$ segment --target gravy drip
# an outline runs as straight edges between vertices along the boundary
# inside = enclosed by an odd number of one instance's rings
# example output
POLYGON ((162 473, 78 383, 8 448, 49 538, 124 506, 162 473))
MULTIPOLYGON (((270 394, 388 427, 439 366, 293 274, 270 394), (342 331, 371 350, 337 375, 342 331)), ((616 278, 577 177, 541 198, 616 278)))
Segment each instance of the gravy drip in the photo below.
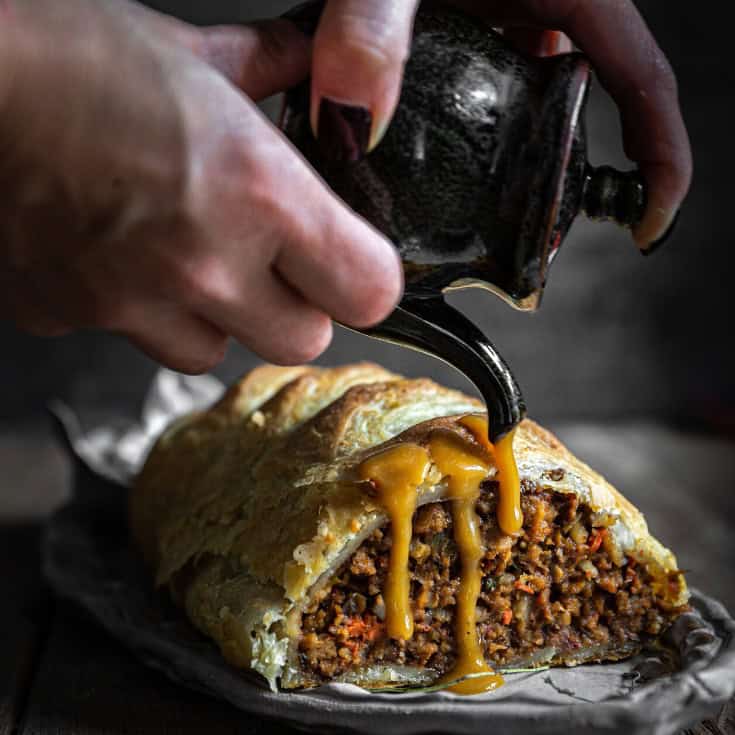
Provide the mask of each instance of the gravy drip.
MULTIPOLYGON (((438 430, 430 437, 427 448, 409 443, 394 446, 365 460, 358 469, 361 479, 370 481, 377 490, 379 500, 389 517, 392 525, 392 546, 384 595, 386 608, 386 629, 391 638, 407 640, 413 636, 413 620, 410 597, 409 554, 412 532, 412 520, 417 504, 418 491, 432 462, 446 479, 452 510, 454 534, 461 560, 460 585, 457 595, 456 622, 457 660, 453 670, 444 676, 443 681, 448 682, 470 675, 479 675, 450 687, 456 693, 468 695, 494 690, 503 684, 503 678, 490 668, 484 658, 476 628, 476 606, 482 579, 481 561, 485 552, 479 529, 480 524, 475 509, 482 481, 487 477, 490 467, 484 459, 471 451, 457 435, 449 431, 438 430)), ((498 474, 499 489, 498 522, 502 532, 513 534, 519 532, 523 520, 520 508, 520 484, 512 450, 513 432, 509 433, 494 446, 487 439, 487 420, 479 416, 466 416, 459 421, 493 457, 498 474)))

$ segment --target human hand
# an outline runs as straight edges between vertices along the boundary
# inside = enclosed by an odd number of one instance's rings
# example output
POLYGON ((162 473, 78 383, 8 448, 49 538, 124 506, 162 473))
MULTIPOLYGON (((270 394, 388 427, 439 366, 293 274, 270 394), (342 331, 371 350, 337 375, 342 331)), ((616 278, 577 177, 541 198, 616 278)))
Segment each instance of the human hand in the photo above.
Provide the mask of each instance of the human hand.
POLYGON ((314 359, 331 341, 331 318, 359 327, 378 322, 392 310, 402 288, 400 264, 391 244, 338 201, 251 101, 297 84, 308 73, 311 43, 286 20, 245 26, 198 29, 124 0, 0 0, 0 318, 9 317, 31 332, 52 336, 85 326, 121 332, 160 362, 188 373, 209 369, 221 359, 230 335, 273 362, 296 363, 314 359))
MULTIPOLYGON (((642 221, 632 230, 638 246, 645 252, 665 237, 689 188, 692 170, 691 150, 678 102, 676 79, 670 65, 631 0, 600 0, 591 4, 574 0, 520 0, 514 3, 501 0, 454 0, 453 4, 502 28, 528 50, 545 53, 571 49, 539 47, 540 29, 553 29, 566 33, 591 60, 600 79, 620 109, 626 155, 637 163, 648 185, 648 205, 642 221)), ((311 123, 317 136, 320 130, 333 137, 339 129, 351 131, 344 144, 349 158, 372 149, 384 134, 399 98, 403 66, 407 56, 418 0, 327 0, 313 42, 311 123)))

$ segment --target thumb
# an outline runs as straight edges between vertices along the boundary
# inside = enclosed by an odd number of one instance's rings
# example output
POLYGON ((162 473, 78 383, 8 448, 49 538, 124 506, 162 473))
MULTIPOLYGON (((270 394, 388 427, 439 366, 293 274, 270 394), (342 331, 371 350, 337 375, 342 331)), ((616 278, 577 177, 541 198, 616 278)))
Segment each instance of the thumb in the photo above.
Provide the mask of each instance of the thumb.
POLYGON ((252 99, 258 100, 284 90, 302 81, 308 75, 311 56, 311 41, 290 22, 283 20, 269 20, 241 26, 214 26, 200 29, 201 37, 196 49, 198 55, 218 70, 252 99))
POLYGON ((412 27, 418 0, 330 0, 323 11, 315 36, 312 69, 311 124, 316 136, 331 148, 340 159, 356 160, 376 146, 386 130, 399 99, 404 64, 409 52, 412 27))

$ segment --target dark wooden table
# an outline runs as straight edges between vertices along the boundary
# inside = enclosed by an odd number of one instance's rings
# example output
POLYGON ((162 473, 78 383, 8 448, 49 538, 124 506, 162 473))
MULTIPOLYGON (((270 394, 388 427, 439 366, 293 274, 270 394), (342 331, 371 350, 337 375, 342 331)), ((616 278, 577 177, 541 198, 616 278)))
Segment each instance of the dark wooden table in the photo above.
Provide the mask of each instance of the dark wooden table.
MULTIPOLYGON (((284 735, 295 731, 276 722, 265 721, 175 685, 137 662, 126 649, 99 629, 72 605, 54 600, 42 583, 38 547, 43 520, 69 493, 69 466, 45 424, 24 425, 0 426, 0 628, 3 642, 0 658, 0 735, 51 735, 57 733, 80 735, 166 734, 173 735, 195 733, 284 735)), ((730 526, 735 515, 735 442, 713 437, 692 436, 648 424, 629 424, 605 427, 591 425, 558 427, 560 435, 583 457, 599 469, 643 509, 655 534, 677 551, 681 567, 689 570, 689 582, 720 598, 731 610, 735 608, 735 586, 731 564, 735 557, 735 534, 730 526)), ((735 700, 689 733, 735 735, 735 700)))

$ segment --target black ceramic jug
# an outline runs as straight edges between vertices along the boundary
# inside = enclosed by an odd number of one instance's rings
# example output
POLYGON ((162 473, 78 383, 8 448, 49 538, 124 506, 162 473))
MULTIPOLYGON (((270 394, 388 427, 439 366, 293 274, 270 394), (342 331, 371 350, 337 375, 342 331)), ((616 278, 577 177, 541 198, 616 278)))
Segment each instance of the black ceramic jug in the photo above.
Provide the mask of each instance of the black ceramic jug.
MULTIPOLYGON (((515 426, 526 413, 521 393, 507 365, 478 327, 442 299, 446 291, 474 287, 491 291, 516 308, 530 311, 538 308, 550 265, 577 213, 632 226, 641 218, 646 205, 645 184, 637 172, 619 172, 609 167, 592 168, 587 162, 583 113, 590 77, 590 65, 584 56, 576 53, 547 58, 528 57, 511 47, 504 38, 476 20, 438 4, 423 4, 418 12, 398 109, 381 143, 361 161, 346 161, 315 139, 309 125, 309 83, 305 83, 287 93, 281 123, 282 129, 336 193, 396 244, 404 266, 406 289, 400 305, 388 319, 364 333, 435 355, 464 372, 479 389, 488 407, 490 440, 495 441, 515 426)), ((293 15, 304 29, 315 28, 321 3, 303 5, 293 15)))

